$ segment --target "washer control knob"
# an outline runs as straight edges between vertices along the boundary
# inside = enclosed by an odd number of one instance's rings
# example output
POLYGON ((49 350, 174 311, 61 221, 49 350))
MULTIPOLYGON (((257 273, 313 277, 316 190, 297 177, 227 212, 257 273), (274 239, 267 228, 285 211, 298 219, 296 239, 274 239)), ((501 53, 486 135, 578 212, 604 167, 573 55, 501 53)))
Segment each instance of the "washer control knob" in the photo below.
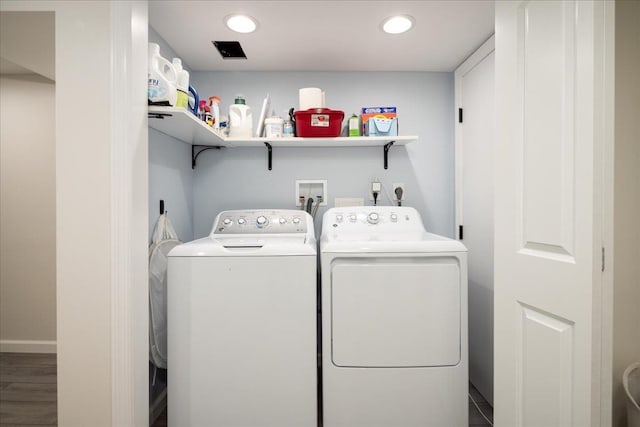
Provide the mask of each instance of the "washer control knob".
POLYGON ((295 224, 299 224, 300 222, 300 218, 298 217, 294 217, 292 221, 295 224))
POLYGON ((266 216, 260 215, 262 216, 257 217, 256 221, 256 225, 260 228, 262 228, 268 225, 268 219, 266 216))
POLYGON ((227 217, 223 220, 223 224, 227 226, 231 225, 233 221, 232 220, 232 219, 227 217))
POLYGON ((343 220, 343 215, 339 214, 337 215, 336 216, 336 222, 342 222, 343 220))
POLYGON ((282 216, 279 220, 280 225, 281 224, 285 224, 287 222, 285 218, 283 217, 282 216))
POLYGON ((378 213, 374 212, 370 212, 367 217, 367 221, 371 224, 376 224, 378 223, 380 218, 379 217, 378 213))
POLYGON ((246 224, 246 220, 243 218, 239 218, 238 221, 237 221, 239 225, 244 225, 246 224))
POLYGON ((397 222, 398 218, 397 214, 392 214, 391 213, 390 218, 392 222, 397 222))
POLYGON ((350 221, 352 222, 356 222, 357 218, 357 215, 355 214, 351 214, 349 217, 350 221))

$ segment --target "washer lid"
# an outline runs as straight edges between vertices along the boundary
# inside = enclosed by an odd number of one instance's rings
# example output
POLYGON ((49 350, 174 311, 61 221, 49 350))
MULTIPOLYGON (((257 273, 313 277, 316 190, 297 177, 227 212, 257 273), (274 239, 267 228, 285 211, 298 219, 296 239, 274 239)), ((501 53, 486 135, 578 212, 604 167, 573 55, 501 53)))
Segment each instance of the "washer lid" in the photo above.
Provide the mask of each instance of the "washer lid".
POLYGON ((298 235, 279 236, 252 235, 233 235, 213 238, 209 237, 193 241, 176 247, 169 253, 168 257, 246 257, 269 256, 316 256, 316 240, 303 234, 298 235))

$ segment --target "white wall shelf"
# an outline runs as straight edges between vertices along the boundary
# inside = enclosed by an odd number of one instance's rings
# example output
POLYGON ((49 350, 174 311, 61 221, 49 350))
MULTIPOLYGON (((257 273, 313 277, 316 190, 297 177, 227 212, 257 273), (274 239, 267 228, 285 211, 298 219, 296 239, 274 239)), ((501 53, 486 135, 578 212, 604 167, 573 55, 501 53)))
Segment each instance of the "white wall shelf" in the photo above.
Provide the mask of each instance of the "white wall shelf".
POLYGON ((193 146, 192 151, 192 167, 195 168, 196 160, 199 153, 211 148, 230 147, 236 148, 247 147, 267 147, 269 156, 268 166, 271 171, 272 164, 271 160, 273 147, 301 148, 306 147, 366 147, 379 146, 384 148, 384 168, 388 169, 388 149, 394 145, 405 145, 417 140, 418 136, 370 137, 304 138, 297 137, 277 138, 268 139, 264 137, 244 138, 230 138, 222 135, 183 108, 149 106, 149 126, 163 133, 173 137, 193 146))

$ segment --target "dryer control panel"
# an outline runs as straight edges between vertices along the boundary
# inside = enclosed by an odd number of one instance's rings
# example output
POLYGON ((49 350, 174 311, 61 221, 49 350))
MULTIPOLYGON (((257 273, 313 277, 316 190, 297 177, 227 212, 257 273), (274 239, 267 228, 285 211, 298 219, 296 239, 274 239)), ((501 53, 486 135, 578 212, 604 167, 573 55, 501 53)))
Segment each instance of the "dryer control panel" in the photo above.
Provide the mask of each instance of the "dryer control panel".
POLYGON ((232 211, 223 211, 217 216, 213 226, 212 235, 245 234, 293 234, 306 233, 308 229, 308 214, 300 210, 234 210, 232 211))
POLYGON ((354 231, 374 228, 382 230, 409 231, 415 230, 424 231, 423 225, 419 214, 414 208, 408 207, 378 206, 371 206, 369 207, 357 207, 335 208, 331 209, 325 213, 323 220, 323 224, 328 224, 334 228, 339 228, 345 231, 349 230, 354 231))

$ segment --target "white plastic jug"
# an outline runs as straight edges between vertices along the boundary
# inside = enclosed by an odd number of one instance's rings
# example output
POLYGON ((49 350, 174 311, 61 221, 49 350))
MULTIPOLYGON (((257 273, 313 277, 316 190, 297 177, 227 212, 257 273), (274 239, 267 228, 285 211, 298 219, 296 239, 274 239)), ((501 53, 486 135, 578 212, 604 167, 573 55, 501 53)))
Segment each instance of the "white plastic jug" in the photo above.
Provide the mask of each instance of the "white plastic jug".
POLYGON ((149 43, 148 74, 148 98, 150 102, 156 105, 164 105, 175 106, 177 101, 177 91, 176 86, 177 78, 177 74, 172 64, 166 59, 160 55, 160 48, 158 44, 154 43, 149 43))
POLYGON ((188 95, 189 91, 189 72, 183 68, 181 58, 173 58, 172 63, 176 72, 177 78, 176 84, 177 88, 177 101, 175 106, 183 108, 188 108, 189 99, 188 95))
POLYGON ((252 115, 251 108, 247 106, 244 97, 240 95, 236 96, 234 104, 229 107, 229 137, 240 138, 250 138, 252 135, 252 115))

